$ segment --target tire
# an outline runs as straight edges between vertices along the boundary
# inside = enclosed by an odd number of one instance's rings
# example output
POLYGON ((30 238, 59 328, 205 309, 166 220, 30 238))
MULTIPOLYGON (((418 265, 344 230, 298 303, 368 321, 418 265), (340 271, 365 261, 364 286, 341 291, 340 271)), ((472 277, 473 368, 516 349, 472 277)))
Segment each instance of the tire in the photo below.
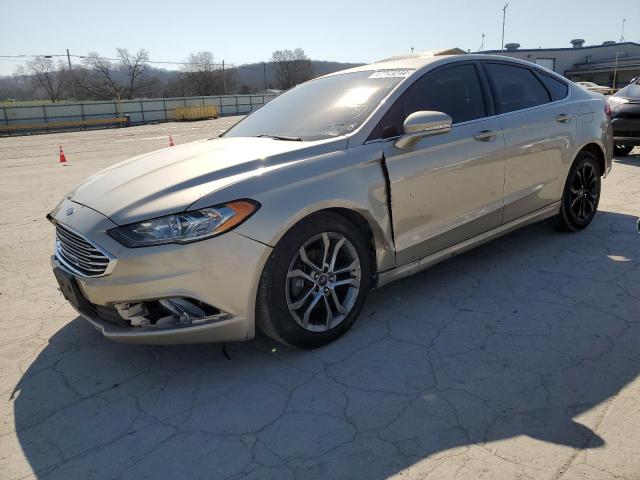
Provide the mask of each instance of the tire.
POLYGON ((331 212, 321 212, 311 215, 294 226, 278 243, 271 254, 263 271, 257 293, 256 319, 257 325, 265 334, 273 339, 291 346, 306 349, 316 348, 329 343, 341 336, 353 325, 365 301, 371 278, 372 250, 369 243, 358 229, 343 217, 331 212))
POLYGON ((626 156, 633 150, 634 146, 630 145, 614 145, 614 156, 626 156))
POLYGON ((580 231, 588 226, 594 218, 599 203, 601 188, 601 173, 599 165, 594 155, 586 151, 582 151, 578 155, 569 171, 562 196, 560 213, 546 221, 558 231, 573 232, 580 231))

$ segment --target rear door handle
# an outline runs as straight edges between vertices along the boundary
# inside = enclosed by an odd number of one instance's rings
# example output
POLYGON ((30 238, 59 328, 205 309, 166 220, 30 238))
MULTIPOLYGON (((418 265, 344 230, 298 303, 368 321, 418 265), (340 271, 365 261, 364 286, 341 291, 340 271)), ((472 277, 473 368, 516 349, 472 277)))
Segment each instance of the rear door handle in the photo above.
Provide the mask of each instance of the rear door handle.
POLYGON ((494 141, 497 136, 497 132, 492 130, 481 130, 473 134, 474 139, 480 141, 494 141))
POLYGON ((557 122, 562 123, 566 123, 570 122, 572 116, 569 114, 560 114, 555 117, 555 118, 557 122))

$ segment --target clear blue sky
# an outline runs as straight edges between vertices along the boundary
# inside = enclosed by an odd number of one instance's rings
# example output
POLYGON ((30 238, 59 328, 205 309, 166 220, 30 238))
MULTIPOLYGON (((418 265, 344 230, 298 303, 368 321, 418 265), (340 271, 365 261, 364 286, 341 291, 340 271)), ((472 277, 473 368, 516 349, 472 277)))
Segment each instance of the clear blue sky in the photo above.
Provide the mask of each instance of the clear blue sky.
MULTIPOLYGON (((0 55, 64 53, 67 47, 72 53, 83 55, 92 50, 111 58, 116 47, 149 49, 152 60, 183 61, 190 53, 209 49, 218 60, 233 64, 267 60, 275 49, 302 47, 312 59, 360 62, 367 62, 386 56, 410 51, 412 46, 419 50, 456 46, 474 51, 481 47, 481 33, 486 33, 485 49, 500 48, 501 24, 501 9, 506 0, 438 0, 369 0, 365 1, 323 0, 310 2, 287 0, 264 2, 249 0, 205 1, 67 0, 0 0, 0 55)), ((606 40, 619 40, 622 18, 626 18, 625 39, 640 43, 640 0, 618 0, 612 3, 606 0, 509 0, 505 42, 518 42, 524 47, 567 47, 572 38, 584 38, 588 44, 599 44, 606 40)), ((20 61, 0 59, 0 74, 13 73, 20 61)))

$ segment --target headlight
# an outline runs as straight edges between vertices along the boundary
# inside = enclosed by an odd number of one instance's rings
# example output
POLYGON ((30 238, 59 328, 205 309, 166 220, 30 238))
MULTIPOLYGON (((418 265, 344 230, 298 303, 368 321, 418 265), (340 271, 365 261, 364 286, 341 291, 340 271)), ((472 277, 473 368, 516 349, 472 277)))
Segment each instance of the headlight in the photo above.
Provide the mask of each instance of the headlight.
POLYGON ((111 229, 107 233, 126 247, 139 247, 172 243, 187 243, 212 237, 230 230, 246 220, 259 208, 259 204, 249 200, 239 200, 217 206, 160 217, 111 229))
POLYGON ((611 108, 614 109, 619 106, 623 104, 628 103, 628 99, 623 97, 610 96, 607 100, 611 108))

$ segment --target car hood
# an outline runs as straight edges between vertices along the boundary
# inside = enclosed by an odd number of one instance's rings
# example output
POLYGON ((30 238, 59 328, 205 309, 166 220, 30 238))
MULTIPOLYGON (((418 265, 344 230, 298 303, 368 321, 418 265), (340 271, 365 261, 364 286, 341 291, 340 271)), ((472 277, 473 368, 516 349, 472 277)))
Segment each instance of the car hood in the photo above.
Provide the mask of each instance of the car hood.
POLYGON ((67 198, 101 213, 117 224, 121 225, 185 210, 199 199, 228 186, 255 176, 267 173, 314 156, 346 148, 347 141, 345 137, 311 142, 284 141, 267 138, 256 138, 224 137, 193 142, 152 152, 132 158, 103 170, 90 177, 72 191, 67 198))

